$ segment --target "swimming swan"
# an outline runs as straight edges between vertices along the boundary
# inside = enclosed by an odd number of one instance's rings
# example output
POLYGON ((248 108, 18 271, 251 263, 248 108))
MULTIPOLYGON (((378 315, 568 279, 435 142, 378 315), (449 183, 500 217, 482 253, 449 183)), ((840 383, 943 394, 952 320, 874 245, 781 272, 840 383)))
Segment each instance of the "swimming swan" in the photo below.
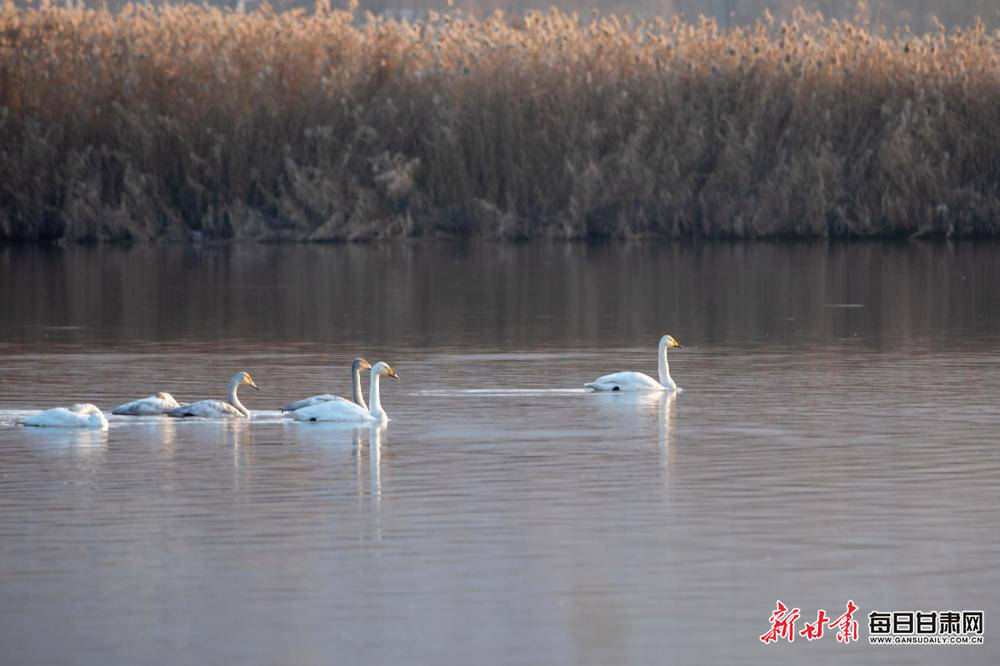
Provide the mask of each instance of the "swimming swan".
POLYGON ((379 379, 382 375, 399 379, 394 370, 384 362, 378 362, 370 370, 370 408, 366 410, 358 405, 345 400, 329 401, 300 409, 292 413, 295 419, 301 421, 334 421, 363 423, 367 422, 386 423, 389 419, 380 402, 379 391, 379 379))
POLYGON ((107 419, 98 407, 92 404, 85 403, 71 405, 67 408, 62 407, 52 408, 22 420, 21 424, 25 426, 48 427, 97 428, 103 430, 107 430, 109 426, 107 419))
POLYGON ((667 352, 669 348, 684 348, 671 335, 665 335, 659 340, 658 357, 658 368, 659 382, 645 374, 637 372, 619 372, 599 377, 592 382, 586 383, 585 387, 598 391, 677 391, 677 385, 670 376, 667 358, 667 352))
POLYGON ((181 406, 173 397, 171 394, 164 392, 159 392, 145 398, 132 401, 118 406, 113 409, 111 413, 115 415, 159 415, 181 406))
POLYGON ((258 391, 260 390, 247 372, 238 372, 228 384, 228 402, 217 400, 202 400, 167 411, 167 415, 177 417, 205 417, 209 418, 218 417, 250 417, 250 412, 239 400, 237 396, 237 390, 240 385, 246 384, 258 391))
MULTIPOLYGON (((351 367, 352 381, 352 401, 366 411, 368 408, 364 399, 361 384, 360 371, 363 369, 371 369, 371 364, 363 358, 357 358, 353 360, 351 367)), ((284 412, 292 412, 306 407, 331 401, 340 401, 351 402, 342 397, 330 394, 321 394, 304 399, 285 405, 280 409, 284 412)))

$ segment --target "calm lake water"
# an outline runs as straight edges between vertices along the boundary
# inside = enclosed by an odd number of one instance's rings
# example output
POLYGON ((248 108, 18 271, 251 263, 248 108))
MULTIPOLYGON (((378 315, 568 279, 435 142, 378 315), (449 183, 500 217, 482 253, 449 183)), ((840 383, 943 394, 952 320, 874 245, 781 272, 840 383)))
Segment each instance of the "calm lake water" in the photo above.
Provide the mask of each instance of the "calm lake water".
POLYGON ((28 249, 0 247, 0 658, 4 664, 218 663, 269 664, 583 664, 902 663, 996 664, 1000 649, 1000 244, 474 244, 426 242, 381 245, 28 249), (228 379, 244 368, 264 390, 240 392, 254 416, 249 423, 113 417, 108 433, 14 428, 15 419, 41 408, 87 400, 105 408, 164 389, 185 400, 224 396, 228 379), (276 411, 285 402, 322 392, 348 393, 350 358, 390 361, 401 379, 383 382, 382 401, 392 420, 384 430, 294 423, 276 411), (983 609, 986 645, 974 647, 873 647, 866 644, 868 611, 983 609), (822 609, 835 618, 854 600, 862 643, 840 646, 829 629, 820 641, 762 646, 776 600, 801 609, 798 631, 822 609), (656 342, 666 332, 686 346, 670 354, 671 372, 684 391, 675 397, 587 394, 582 383, 621 368, 656 373, 656 342))

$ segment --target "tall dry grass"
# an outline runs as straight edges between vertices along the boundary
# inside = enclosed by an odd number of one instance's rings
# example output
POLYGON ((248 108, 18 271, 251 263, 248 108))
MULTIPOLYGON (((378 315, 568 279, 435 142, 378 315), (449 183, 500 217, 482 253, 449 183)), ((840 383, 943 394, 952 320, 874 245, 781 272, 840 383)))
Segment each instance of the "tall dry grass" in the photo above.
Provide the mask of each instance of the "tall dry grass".
POLYGON ((0 239, 184 239, 196 232, 209 237, 279 240, 324 240, 451 233, 501 237, 670 236, 847 236, 994 233, 1000 220, 1000 37, 978 25, 924 35, 880 34, 799 12, 787 25, 763 17, 754 27, 721 32, 715 24, 596 16, 581 20, 558 11, 476 20, 457 14, 414 24, 392 22, 320 6, 315 14, 264 11, 245 14, 193 6, 150 8, 130 6, 120 13, 68 8, 14 9, 0 10, 0 239))

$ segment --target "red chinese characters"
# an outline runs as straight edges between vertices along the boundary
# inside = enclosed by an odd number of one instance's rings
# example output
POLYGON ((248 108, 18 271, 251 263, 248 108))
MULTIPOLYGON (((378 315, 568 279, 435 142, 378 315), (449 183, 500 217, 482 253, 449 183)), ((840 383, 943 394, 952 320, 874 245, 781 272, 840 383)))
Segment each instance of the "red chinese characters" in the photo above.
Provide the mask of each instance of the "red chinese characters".
POLYGON ((847 644, 852 640, 857 641, 858 635, 858 622, 853 619, 853 614, 858 608, 850 599, 847 604, 847 609, 845 613, 835 620, 827 622, 831 628, 838 628, 837 641, 847 644))
POLYGON ((796 608, 790 610, 779 600, 777 600, 777 608, 771 615, 770 620, 772 627, 770 631, 760 636, 760 640, 765 644, 772 642, 776 642, 783 638, 787 639, 788 642, 793 642, 795 631, 794 625, 800 614, 800 609, 796 608))
POLYGON ((824 609, 820 609, 817 615, 817 619, 815 623, 805 623, 805 629, 798 633, 803 636, 810 641, 823 637, 824 627, 828 620, 824 609))
MULTIPOLYGON (((826 628, 837 631, 836 637, 837 641, 845 644, 858 640, 858 623, 854 618, 854 613, 860 608, 850 599, 846 605, 846 612, 832 621, 823 609, 818 610, 816 621, 812 623, 806 622, 803 630, 797 634, 811 641, 823 638, 826 628)), ((795 633, 795 622, 800 616, 800 608, 794 608, 790 609, 778 599, 776 608, 770 617, 771 629, 767 633, 760 635, 760 641, 766 645, 785 639, 790 643, 794 641, 795 633)))

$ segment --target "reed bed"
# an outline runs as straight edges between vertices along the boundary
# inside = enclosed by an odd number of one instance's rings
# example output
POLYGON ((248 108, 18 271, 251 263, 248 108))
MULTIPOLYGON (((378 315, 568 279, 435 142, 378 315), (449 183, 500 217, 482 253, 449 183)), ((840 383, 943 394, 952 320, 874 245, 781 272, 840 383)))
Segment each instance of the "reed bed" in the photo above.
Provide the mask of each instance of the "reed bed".
POLYGON ((193 237, 269 240, 340 240, 453 234, 503 238, 681 236, 737 237, 991 235, 1000 223, 1000 35, 978 24, 949 31, 876 33, 800 11, 785 24, 765 15, 751 27, 720 31, 715 23, 535 12, 477 20, 457 12, 410 24, 320 5, 314 13, 260 11, 242 13, 199 6, 127 7, 119 13, 67 7, 16 9, 9 2, 0 13, 0 240, 181 240, 193 237))

